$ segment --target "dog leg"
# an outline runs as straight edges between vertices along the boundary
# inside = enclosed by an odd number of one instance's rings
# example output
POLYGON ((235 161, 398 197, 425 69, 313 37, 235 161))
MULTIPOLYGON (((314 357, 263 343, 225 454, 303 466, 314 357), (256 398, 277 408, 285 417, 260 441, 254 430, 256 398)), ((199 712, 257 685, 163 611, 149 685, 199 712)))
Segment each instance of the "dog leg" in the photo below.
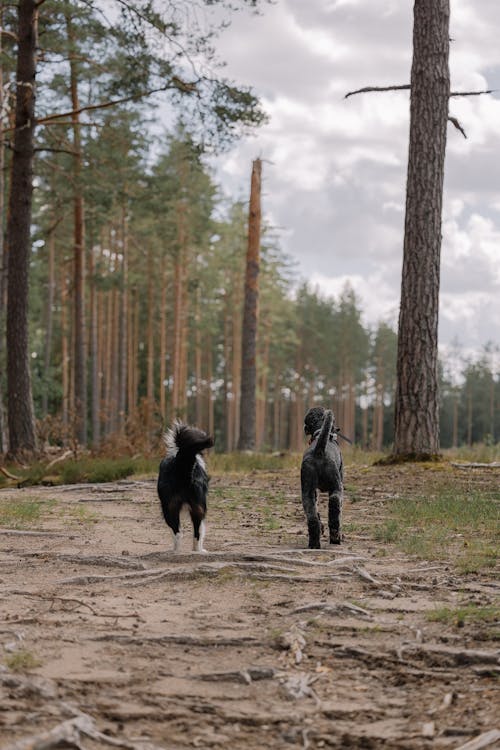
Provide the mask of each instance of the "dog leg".
POLYGON ((321 547, 320 541, 321 525, 317 510, 316 493, 314 492, 302 492, 302 502, 307 521, 308 528, 309 542, 308 546, 312 549, 320 549, 321 547))
POLYGON ((342 539, 341 528, 342 496, 342 492, 334 491, 329 496, 329 526, 330 544, 340 544, 342 539))
POLYGON ((182 534, 180 530, 176 533, 172 532, 173 534, 174 542, 173 551, 176 553, 180 552, 181 546, 182 534))
POLYGON ((193 525, 193 551, 203 553, 207 552, 206 551, 203 546, 203 541, 206 533, 206 529, 204 519, 204 511, 202 507, 197 505, 191 508, 190 512, 193 525))
POLYGON ((173 552, 180 552, 182 535, 180 527, 180 520, 179 509, 176 505, 172 504, 169 506, 165 504, 164 512, 164 516, 167 524, 172 532, 174 545, 173 546, 173 552))

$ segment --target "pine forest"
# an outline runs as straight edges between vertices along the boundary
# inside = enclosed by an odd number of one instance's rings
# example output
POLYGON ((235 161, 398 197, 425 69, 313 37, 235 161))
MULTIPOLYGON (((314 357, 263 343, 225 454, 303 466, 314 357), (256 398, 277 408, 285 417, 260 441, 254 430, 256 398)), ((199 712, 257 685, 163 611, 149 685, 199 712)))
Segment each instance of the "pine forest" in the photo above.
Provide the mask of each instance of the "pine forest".
MULTIPOLYGON (((242 133, 257 127, 266 117, 250 90, 226 82, 216 67, 214 40, 231 9, 221 2, 219 26, 198 23, 195 4, 168 2, 165 11, 154 10, 154 4, 47 1, 33 5, 36 30, 36 127, 33 138, 33 191, 29 261, 28 352, 38 444, 79 445, 128 453, 155 448, 164 429, 176 417, 202 426, 215 435, 217 452, 236 450, 240 428, 245 262, 248 234, 248 196, 225 196, 215 177, 214 159, 242 133)), ((397 334, 392 322, 381 320, 377 326, 366 326, 358 299, 348 284, 338 298, 328 298, 299 277, 292 260, 282 250, 279 230, 266 220, 264 196, 259 259, 259 289, 255 361, 255 448, 260 451, 299 451, 303 449, 302 415, 316 401, 332 407, 344 434, 362 448, 380 450, 390 447, 393 437, 397 334)), ((498 348, 485 340, 482 353, 467 357, 458 350, 439 362, 441 447, 497 441, 500 434, 498 348)), ((2 177, 0 203, 3 225, 1 290, 1 436, 3 453, 9 450, 6 327, 9 253, 8 221, 14 195, 16 108, 17 11, 14 5, 2 5, 2 23, 0 160, 2 177)))

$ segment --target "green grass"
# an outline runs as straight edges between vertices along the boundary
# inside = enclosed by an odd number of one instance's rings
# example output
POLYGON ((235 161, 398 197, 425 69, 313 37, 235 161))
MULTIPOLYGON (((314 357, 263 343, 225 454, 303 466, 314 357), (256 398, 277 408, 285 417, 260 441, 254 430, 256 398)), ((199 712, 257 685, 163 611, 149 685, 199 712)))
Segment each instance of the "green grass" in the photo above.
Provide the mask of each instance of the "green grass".
POLYGON ((425 559, 434 560, 450 558, 461 572, 474 572, 496 565, 498 558, 498 540, 500 536, 500 492, 481 493, 445 488, 425 497, 399 498, 389 502, 387 506, 388 518, 374 529, 373 535, 377 541, 396 544, 408 554, 425 559))
POLYGON ((478 443, 471 446, 463 446, 456 448, 445 449, 442 453, 447 460, 456 461, 490 463, 500 460, 500 444, 492 445, 488 445, 484 443, 478 443))
POLYGON ((31 670, 41 665, 41 661, 30 652, 25 650, 20 650, 5 658, 5 664, 12 672, 22 672, 31 670))
POLYGON ((217 453, 211 452, 208 457, 208 462, 210 473, 216 474, 233 473, 248 473, 252 471, 273 471, 288 470, 299 471, 300 467, 301 455, 290 453, 257 453, 249 452, 217 453))
POLYGON ((40 501, 32 499, 26 499, 22 500, 9 500, 0 502, 0 526, 13 529, 23 529, 35 526, 41 521, 43 515, 51 511, 53 505, 53 501, 40 501))
POLYGON ((86 459, 77 461, 73 460, 65 462, 61 468, 61 476, 63 484, 69 484, 86 482, 93 483, 98 483, 115 481, 133 475, 135 470, 133 458, 111 459, 103 459, 86 459))
POLYGON ((466 623, 494 623, 500 621, 500 608, 493 606, 481 606, 474 604, 466 604, 468 605, 458 606, 453 608, 441 607, 427 613, 427 617, 428 621, 441 623, 461 627, 466 623))

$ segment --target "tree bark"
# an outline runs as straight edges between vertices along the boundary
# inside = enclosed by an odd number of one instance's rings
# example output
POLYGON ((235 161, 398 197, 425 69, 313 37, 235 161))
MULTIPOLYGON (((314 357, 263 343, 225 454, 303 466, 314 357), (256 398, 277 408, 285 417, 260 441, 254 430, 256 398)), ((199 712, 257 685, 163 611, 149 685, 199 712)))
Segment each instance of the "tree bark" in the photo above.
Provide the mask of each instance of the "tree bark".
POLYGON ((238 450, 254 450, 256 438, 256 356, 258 305, 258 280, 260 261, 261 190, 261 177, 262 163, 259 158, 253 161, 252 170, 249 215, 247 257, 245 281, 243 327, 242 340, 241 402, 240 409, 240 428, 238 450))
POLYGON ((70 77, 70 91, 73 111, 71 117, 73 127, 75 195, 73 201, 74 225, 74 271, 73 294, 74 303, 73 310, 73 336, 74 354, 73 363, 75 423, 76 439, 84 446, 87 442, 87 372, 85 330, 85 300, 84 277, 85 262, 84 233, 84 206, 81 181, 82 165, 82 153, 79 118, 78 77, 77 64, 73 48, 75 39, 71 18, 71 12, 68 5, 65 15, 69 49, 70 77))
POLYGON ((100 409, 101 395, 99 357, 99 339, 98 316, 98 292, 96 287, 95 272, 95 248, 91 246, 89 257, 90 297, 90 345, 91 367, 91 409, 92 443, 94 448, 98 448, 101 440, 100 427, 100 409))
POLYGON ((125 201, 124 197, 124 203, 122 207, 122 232, 121 301, 119 340, 119 387, 118 410, 118 426, 121 433, 124 433, 125 429, 127 398, 127 380, 128 376, 127 359, 127 353, 128 335, 127 331, 128 317, 128 233, 128 220, 125 201))
POLYGON ((413 58, 411 78, 410 133, 407 186, 404 248, 398 342, 394 454, 399 459, 431 459, 439 453, 438 375, 438 314, 440 271, 441 223, 446 135, 450 88, 449 65, 449 0, 416 0, 414 7, 413 58))
MULTIPOLYGON (((4 335, 6 296, 6 267, 7 255, 5 251, 4 236, 5 180, 5 151, 3 118, 0 116, 0 368, 0 452, 8 452, 8 438, 5 409, 3 400, 5 375, 4 368, 5 344, 4 335)), ((3 51, 3 39, 0 33, 0 112, 4 113, 4 100, 3 51)), ((3 26, 3 8, 0 6, 0 27, 3 26)))
POLYGON ((35 96, 37 4, 34 0, 20 0, 18 7, 18 54, 17 58, 15 126, 7 235, 8 255, 7 352, 9 451, 14 458, 36 450, 36 441, 29 358, 28 303, 29 266, 31 247, 32 190, 35 114, 35 96))
POLYGON ((52 352, 53 316, 53 311, 56 285, 55 278, 55 230, 51 229, 47 238, 48 252, 48 283, 47 292, 46 315, 45 349, 44 364, 44 374, 42 398, 42 414, 45 418, 48 414, 50 368, 52 352))

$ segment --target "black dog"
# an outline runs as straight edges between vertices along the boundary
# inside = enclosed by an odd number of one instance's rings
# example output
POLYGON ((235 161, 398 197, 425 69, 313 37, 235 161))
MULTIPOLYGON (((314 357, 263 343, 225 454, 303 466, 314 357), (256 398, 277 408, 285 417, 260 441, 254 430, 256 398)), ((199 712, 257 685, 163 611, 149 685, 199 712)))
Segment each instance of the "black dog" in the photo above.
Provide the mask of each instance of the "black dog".
POLYGON ((214 443, 213 438, 203 431, 179 422, 174 422, 173 427, 165 433, 164 439, 167 447, 167 454, 160 464, 157 488, 164 519, 174 534, 174 551, 178 552, 180 548, 181 536, 179 519, 181 508, 187 504, 192 519, 194 535, 193 540, 193 551, 204 552, 203 539, 205 535, 205 519, 207 507, 208 477, 205 464, 200 454, 203 450, 212 447, 214 443))
POLYGON ((314 407, 307 412, 304 421, 304 432, 311 437, 310 446, 304 454, 301 469, 301 484, 303 508, 307 519, 309 538, 309 548, 319 549, 322 527, 317 507, 317 492, 328 492, 328 508, 329 544, 340 544, 342 538, 341 529, 341 517, 343 494, 343 465, 341 452, 337 440, 338 429, 334 427, 334 413, 321 407, 314 407))

